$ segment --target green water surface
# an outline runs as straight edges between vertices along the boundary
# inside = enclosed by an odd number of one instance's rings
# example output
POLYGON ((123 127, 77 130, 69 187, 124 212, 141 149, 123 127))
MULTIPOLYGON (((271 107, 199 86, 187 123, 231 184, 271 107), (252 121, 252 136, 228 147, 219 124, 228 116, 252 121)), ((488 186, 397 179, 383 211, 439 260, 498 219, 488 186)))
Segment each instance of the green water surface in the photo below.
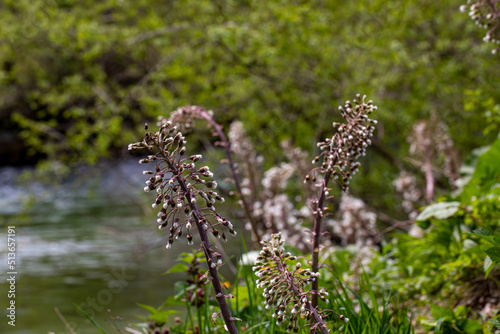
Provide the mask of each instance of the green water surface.
POLYGON ((161 275, 173 265, 181 252, 191 252, 193 246, 188 246, 186 240, 178 240, 170 251, 163 248, 168 235, 156 229, 155 214, 150 207, 151 197, 136 191, 136 183, 124 187, 118 176, 114 182, 123 187, 114 192, 70 190, 55 194, 46 191, 32 196, 30 205, 4 206, 0 215, 1 260, 0 267, 2 276, 0 290, 3 318, 0 322, 0 333, 71 333, 65 327, 64 320, 78 333, 100 333, 97 329, 77 311, 74 305, 78 305, 90 315, 110 333, 124 332, 126 326, 143 321, 137 317, 148 315, 137 303, 158 306, 173 294, 174 283, 186 277, 184 273, 161 275), (15 226, 16 236, 16 327, 8 326, 7 309, 8 304, 7 291, 9 286, 6 281, 7 265, 6 232, 8 226, 15 226), (133 196, 124 196, 130 192, 133 196))

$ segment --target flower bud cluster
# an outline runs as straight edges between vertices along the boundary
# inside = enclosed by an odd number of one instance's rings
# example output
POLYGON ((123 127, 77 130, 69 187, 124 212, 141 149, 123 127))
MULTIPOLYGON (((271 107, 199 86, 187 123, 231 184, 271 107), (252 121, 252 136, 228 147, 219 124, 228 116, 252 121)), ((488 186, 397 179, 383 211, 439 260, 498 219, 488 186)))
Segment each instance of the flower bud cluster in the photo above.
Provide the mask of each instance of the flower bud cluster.
POLYGON ((214 205, 215 201, 224 202, 224 198, 216 192, 217 182, 211 179, 213 175, 207 166, 199 168, 195 164, 203 157, 199 155, 186 156, 185 137, 171 121, 162 122, 159 131, 155 133, 146 131, 144 141, 135 143, 129 145, 129 150, 146 148, 153 153, 146 158, 141 159, 139 163, 146 164, 150 163, 154 164, 153 170, 144 171, 144 175, 151 175, 146 182, 145 192, 156 191, 157 195, 152 207, 159 210, 157 220, 159 229, 168 228, 170 232, 166 248, 170 249, 174 241, 184 235, 190 245, 193 239, 191 228, 198 223, 206 230, 210 232, 215 236, 226 240, 226 236, 222 227, 226 228, 232 235, 236 234, 233 224, 216 212, 214 205))
MULTIPOLYGON (((371 100, 366 101, 366 94, 362 98, 358 93, 353 102, 347 101, 344 107, 339 106, 339 110, 347 123, 333 123, 333 127, 337 132, 330 138, 326 138, 324 142, 319 142, 317 145, 323 152, 312 161, 316 163, 323 157, 323 162, 319 172, 324 173, 329 170, 332 174, 333 179, 340 185, 343 191, 348 191, 350 179, 357 173, 360 163, 356 161, 360 156, 364 156, 366 152, 366 148, 372 143, 370 139, 373 135, 377 121, 370 119, 368 115, 377 109, 371 100)), ((306 180, 316 181, 315 173, 319 170, 314 168, 311 173, 306 176, 306 180)))
POLYGON ((421 168, 423 173, 434 174, 431 169, 441 170, 443 175, 447 177, 451 188, 459 176, 461 163, 458 151, 450 134, 449 127, 438 117, 436 113, 431 113, 430 120, 420 120, 415 122, 411 133, 407 138, 408 143, 410 143, 409 153, 415 158, 422 162, 421 168))
MULTIPOLYGON (((484 42, 489 42, 497 44, 500 44, 500 13, 498 7, 498 0, 475 0, 477 1, 468 0, 465 5, 460 6, 460 10, 463 12, 467 12, 470 17, 475 23, 478 26, 488 30, 483 39, 484 42)), ((499 47, 498 47, 491 51, 494 54, 498 53, 499 47)))
POLYGON ((180 107, 173 111, 168 118, 162 117, 164 116, 159 116, 157 122, 157 126, 161 127, 168 122, 172 123, 175 126, 183 133, 188 133, 192 131, 194 127, 193 124, 195 120, 204 118, 202 113, 206 113, 208 116, 213 117, 213 111, 207 111, 203 108, 198 106, 183 106, 185 107, 180 107))
POLYGON ((340 239, 342 246, 355 245, 359 249, 364 247, 375 248, 379 232, 376 225, 377 215, 369 210, 364 202, 360 199, 355 198, 349 195, 344 193, 341 198, 339 209, 337 214, 340 219, 327 221, 327 224, 331 226, 332 234, 340 239))
MULTIPOLYGON (((281 239, 281 233, 271 235, 271 241, 261 241, 262 247, 260 254, 256 260, 253 270, 259 278, 256 282, 258 288, 264 288, 263 295, 265 299, 265 309, 274 308, 273 316, 276 320, 276 324, 280 325, 284 322, 288 321, 288 330, 298 332, 298 327, 297 323, 299 315, 308 318, 312 313, 317 311, 311 306, 310 299, 310 293, 303 288, 319 277, 319 273, 312 272, 308 269, 304 269, 296 257, 285 251, 283 246, 284 240, 281 239)), ((317 292, 321 299, 325 300, 329 293, 322 289, 317 292)))
MULTIPOLYGON (((252 143, 245 130, 242 121, 235 121, 231 123, 228 135, 229 139, 231 143, 231 148, 237 157, 243 157, 251 163, 257 164, 257 155, 255 151, 252 143)), ((244 164, 242 168, 247 168, 244 164)))

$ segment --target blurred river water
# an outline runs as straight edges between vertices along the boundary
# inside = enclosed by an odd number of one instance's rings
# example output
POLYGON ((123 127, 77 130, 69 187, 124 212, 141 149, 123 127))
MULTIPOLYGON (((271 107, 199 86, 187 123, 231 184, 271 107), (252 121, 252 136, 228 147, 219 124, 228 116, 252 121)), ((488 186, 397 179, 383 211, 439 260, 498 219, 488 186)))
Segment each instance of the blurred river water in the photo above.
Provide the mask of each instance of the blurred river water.
POLYGON ((5 279, 1 280, 0 287, 3 315, 0 325, 0 333, 30 334, 35 333, 70 333, 65 327, 64 320, 78 333, 95 333, 99 331, 75 309, 77 304, 90 315, 111 334, 131 323, 141 322, 137 315, 147 316, 147 312, 136 303, 158 306, 173 294, 174 282, 186 278, 184 273, 163 275, 175 262, 181 252, 191 252, 192 248, 184 239, 176 242, 170 251, 164 248, 167 236, 156 228, 155 215, 151 208, 152 197, 142 191, 147 176, 141 174, 143 168, 135 160, 78 170, 69 179, 60 184, 45 186, 39 184, 21 185, 15 181, 21 170, 8 167, 0 168, 0 222, 2 229, 0 247, 0 272, 3 278, 9 270, 7 264, 7 226, 15 226, 16 236, 16 327, 8 325, 7 310, 8 305, 7 294, 9 287, 5 279))

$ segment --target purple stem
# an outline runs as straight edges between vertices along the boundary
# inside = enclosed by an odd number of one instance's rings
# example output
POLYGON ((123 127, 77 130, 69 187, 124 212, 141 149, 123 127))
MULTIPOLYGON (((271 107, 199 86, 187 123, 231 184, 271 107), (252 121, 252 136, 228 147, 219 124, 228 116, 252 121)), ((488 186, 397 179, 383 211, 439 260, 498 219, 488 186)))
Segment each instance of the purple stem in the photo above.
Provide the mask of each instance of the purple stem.
POLYGON ((434 194, 434 186, 435 182, 434 177, 432 171, 432 167, 431 158, 429 154, 426 154, 424 167, 426 179, 426 199, 429 203, 432 202, 434 194))
MULTIPOLYGON (((327 186, 332 172, 329 168, 325 173, 321 188, 319 197, 314 218, 313 237, 312 260, 311 272, 319 272, 319 251, 320 243, 321 227, 321 223, 323 215, 323 209, 324 203, 326 196, 326 192, 327 186)), ((317 292, 319 287, 319 280, 316 278, 312 283, 312 307, 315 308, 318 306, 318 296, 317 292)), ((336 165, 336 161, 334 161, 332 165, 336 165)))
MULTIPOLYGON (((228 332, 232 334, 239 333, 232 317, 224 294, 222 288, 218 272, 216 267, 212 267, 212 264, 216 263, 212 255, 211 246, 205 229, 201 221, 201 214, 195 203, 191 201, 192 195, 186 185, 185 181, 182 177, 178 177, 177 180, 182 190, 186 194, 186 198, 191 208, 193 215, 202 243, 202 247, 207 261, 209 273, 212 279, 212 283, 215 292, 215 296, 220 308, 222 316, 227 327, 228 332)), ((181 175, 173 163, 169 159, 165 159, 169 167, 172 171, 174 175, 181 175)))
POLYGON ((259 232, 257 228, 256 222, 251 213, 251 209, 242 193, 242 190, 236 170, 236 166, 232 157, 231 149, 231 145, 227 138, 222 130, 222 126, 215 122, 215 120, 204 110, 200 109, 199 113, 204 119, 208 121, 218 134, 222 142, 224 143, 224 147, 234 179, 238 194, 241 200, 246 214, 251 223, 252 231, 254 236, 254 240, 260 241, 261 240, 259 232))
MULTIPOLYGON (((311 313, 311 317, 316 325, 311 326, 311 327, 315 326, 318 327, 323 334, 328 334, 329 332, 324 323, 322 318, 318 313, 316 309, 308 300, 305 304, 308 309, 311 313)), ((294 285, 296 284, 291 284, 291 289, 295 295, 299 297, 300 299, 301 294, 300 290, 294 285)), ((319 279, 316 278, 314 282, 315 282, 319 279)))

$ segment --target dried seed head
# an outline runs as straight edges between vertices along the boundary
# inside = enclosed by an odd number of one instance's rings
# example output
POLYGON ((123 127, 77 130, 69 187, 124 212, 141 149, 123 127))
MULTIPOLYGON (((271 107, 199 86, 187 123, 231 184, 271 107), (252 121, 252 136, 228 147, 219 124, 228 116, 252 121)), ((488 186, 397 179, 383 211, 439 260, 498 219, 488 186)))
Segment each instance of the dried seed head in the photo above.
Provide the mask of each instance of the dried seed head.
MULTIPOLYGON (((498 13, 497 5, 498 1, 481 0, 471 1, 473 0, 468 0, 466 5, 460 6, 460 11, 467 12, 476 25, 484 29, 488 29, 482 41, 500 45, 500 17, 498 13)), ((500 48, 496 46, 491 52, 495 55, 500 49, 500 48)))
MULTIPOLYGON (((155 163, 154 171, 147 171, 143 173, 151 176, 146 183, 145 192, 156 190, 158 194, 152 204, 152 208, 160 208, 158 215, 159 228, 165 228, 170 221, 172 225, 168 246, 171 247, 173 241, 185 235, 189 243, 192 243, 192 236, 189 232, 193 222, 200 222, 202 228, 214 230, 213 225, 218 224, 213 221, 215 216, 220 217, 216 212, 213 205, 216 200, 223 201, 225 200, 212 189, 217 189, 217 181, 208 178, 214 177, 207 166, 196 169, 195 162, 201 159, 202 155, 192 155, 187 158, 183 158, 187 151, 185 138, 181 132, 189 126, 183 126, 182 122, 187 122, 201 115, 202 109, 195 107, 184 107, 173 112, 169 120, 160 117, 158 123, 159 129, 156 133, 148 131, 150 127, 146 127, 146 131, 143 141, 129 145, 129 149, 147 148, 151 153, 147 158, 140 159, 139 163, 155 163), (184 229, 188 230, 187 235, 183 233, 184 229), (204 204, 209 210, 202 208, 204 204)), ((234 227, 225 225, 231 234, 235 235, 234 227)), ((220 235, 225 239, 224 232, 220 235)))
POLYGON ((302 269, 300 262, 295 263, 295 270, 291 271, 287 269, 290 266, 286 263, 297 259, 289 253, 284 251, 282 238, 280 233, 271 235, 271 241, 262 241, 262 249, 254 264, 253 270, 259 278, 256 283, 259 288, 265 287, 263 295, 266 299, 266 309, 269 309, 272 305, 276 307, 273 315, 279 323, 283 322, 288 317, 291 325, 294 329, 297 324, 299 314, 304 317, 308 317, 312 309, 310 301, 311 292, 306 289, 319 274, 317 273, 311 273, 309 269, 302 269), (297 305, 301 305, 300 309, 297 305))
MULTIPOLYGON (((338 107, 347 124, 333 123, 333 128, 337 131, 332 138, 328 138, 323 142, 318 143, 318 147, 322 148, 322 153, 316 157, 314 161, 318 161, 323 157, 322 168, 313 170, 312 174, 316 172, 323 173, 330 171, 335 179, 344 191, 348 191, 349 180, 352 176, 351 172, 358 169, 359 164, 356 160, 365 154, 367 146, 371 144, 371 140, 366 138, 372 134, 374 127, 370 124, 375 124, 377 122, 367 117, 376 109, 371 100, 366 102, 366 96, 362 96, 358 94, 352 103, 347 100, 344 107, 338 107), (355 165, 355 169, 351 167, 355 165)), ((309 179, 315 175, 310 175, 309 179)))

